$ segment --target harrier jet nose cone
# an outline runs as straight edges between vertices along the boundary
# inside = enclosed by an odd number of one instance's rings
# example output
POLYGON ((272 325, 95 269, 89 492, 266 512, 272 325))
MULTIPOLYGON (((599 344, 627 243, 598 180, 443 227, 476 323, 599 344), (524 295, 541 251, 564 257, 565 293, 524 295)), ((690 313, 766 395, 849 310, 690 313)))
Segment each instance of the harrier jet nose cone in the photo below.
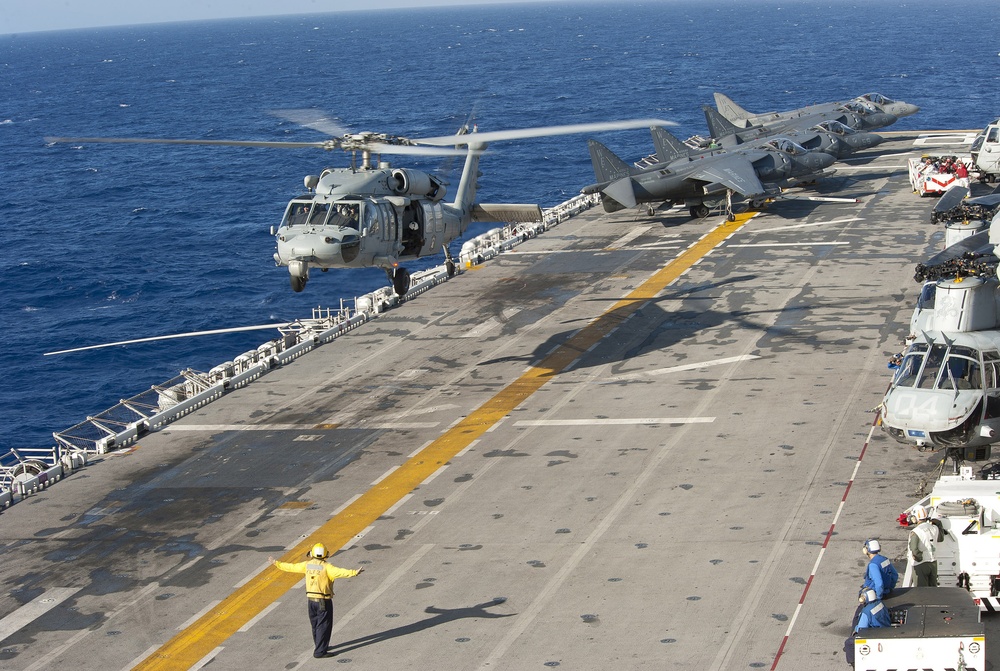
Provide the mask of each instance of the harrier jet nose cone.
POLYGON ((875 133, 858 132, 840 139, 850 146, 852 150, 858 150, 875 147, 879 145, 884 141, 883 137, 875 133))
POLYGON ((904 102, 898 101, 886 108, 886 111, 898 117, 903 117, 913 115, 920 111, 920 108, 916 105, 904 102))
POLYGON ((811 167, 816 170, 822 170, 834 164, 837 160, 835 156, 827 153, 817 152, 813 152, 810 156, 811 167))
POLYGON ((866 120, 866 125, 870 128, 881 128, 891 125, 899 119, 896 115, 882 112, 884 113, 871 114, 866 120))

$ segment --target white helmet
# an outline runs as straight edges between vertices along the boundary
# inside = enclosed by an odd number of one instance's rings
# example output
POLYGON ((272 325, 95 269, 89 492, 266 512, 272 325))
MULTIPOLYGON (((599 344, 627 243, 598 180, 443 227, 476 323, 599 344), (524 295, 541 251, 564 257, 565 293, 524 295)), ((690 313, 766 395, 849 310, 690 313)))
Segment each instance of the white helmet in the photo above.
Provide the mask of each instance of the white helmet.
POLYGON ((871 603, 877 600, 877 594, 874 589, 864 589, 861 594, 859 600, 864 603, 871 603))
POLYGON ((928 510, 923 506, 916 506, 913 511, 914 517, 919 521, 925 521, 928 517, 928 510))
POLYGON ((881 547, 879 541, 875 539, 870 539, 865 541, 864 545, 864 549, 870 554, 875 555, 880 553, 881 547))

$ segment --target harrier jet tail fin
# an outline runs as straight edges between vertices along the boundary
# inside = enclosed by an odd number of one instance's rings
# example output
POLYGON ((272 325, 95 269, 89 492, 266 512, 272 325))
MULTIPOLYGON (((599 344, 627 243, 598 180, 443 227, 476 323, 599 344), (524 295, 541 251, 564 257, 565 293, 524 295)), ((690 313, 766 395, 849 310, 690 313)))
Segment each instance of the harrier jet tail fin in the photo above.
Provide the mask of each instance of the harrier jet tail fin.
POLYGON ((658 160, 662 162, 671 162, 679 158, 688 156, 688 147, 667 130, 659 126, 654 126, 650 128, 658 160))
POLYGON ((721 138, 736 134, 740 129, 716 110, 708 106, 703 106, 703 109, 708 127, 710 136, 715 139, 721 138))
POLYGON ((746 125, 746 121, 755 115, 737 104, 730 98, 724 94, 717 92, 713 94, 717 108, 721 115, 730 121, 738 125, 746 125))
POLYGON ((591 155, 593 168, 596 178, 599 183, 613 182, 631 175, 631 171, 628 165, 608 148, 596 140, 588 140, 588 147, 591 155))

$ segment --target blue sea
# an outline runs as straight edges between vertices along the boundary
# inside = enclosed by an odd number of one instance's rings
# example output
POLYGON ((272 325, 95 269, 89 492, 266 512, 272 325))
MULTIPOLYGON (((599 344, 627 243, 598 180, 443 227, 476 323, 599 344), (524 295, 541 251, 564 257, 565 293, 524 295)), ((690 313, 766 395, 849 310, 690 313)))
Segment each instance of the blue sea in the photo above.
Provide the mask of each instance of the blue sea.
MULTIPOLYGON (((49 351, 155 335, 267 323, 307 316, 313 306, 333 306, 387 283, 380 269, 316 273, 302 294, 291 292, 286 269, 273 267, 270 226, 278 224, 288 199, 302 192, 302 178, 331 165, 348 165, 349 156, 312 149, 257 149, 155 145, 45 144, 46 135, 317 141, 325 136, 274 116, 273 110, 315 107, 349 128, 417 137, 452 133, 472 115, 480 131, 653 116, 673 120, 679 137, 707 133, 700 107, 721 90, 752 111, 782 110, 876 91, 922 106, 920 114, 899 121, 897 129, 980 128, 1000 114, 1000 17, 996 0, 837 2, 679 0, 671 2, 567 3, 335 13, 0 36, 0 219, 3 229, 0 251, 0 449, 52 446, 52 435, 189 367, 204 371, 277 335, 259 332, 142 344, 57 356, 42 356, 49 351)), ((584 136, 495 143, 482 163, 480 200, 556 205, 593 180, 584 136)), ((600 140, 631 162, 653 151, 649 134, 639 130, 601 134, 600 140)), ((444 159, 395 160, 393 164, 448 172, 444 159)), ((457 184, 460 161, 448 173, 457 184)), ((473 225, 468 238, 491 226, 473 225)))

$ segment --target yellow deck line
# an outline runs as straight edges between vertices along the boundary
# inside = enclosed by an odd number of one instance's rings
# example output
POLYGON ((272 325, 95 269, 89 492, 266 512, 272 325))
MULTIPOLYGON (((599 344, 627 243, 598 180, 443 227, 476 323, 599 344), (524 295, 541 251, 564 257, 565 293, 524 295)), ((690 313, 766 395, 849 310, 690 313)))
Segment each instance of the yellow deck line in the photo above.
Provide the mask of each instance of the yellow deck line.
MULTIPOLYGON (((590 348, 727 238, 741 228, 755 213, 737 215, 735 222, 723 222, 596 319, 576 333, 550 354, 389 475, 284 555, 283 561, 300 561, 316 541, 333 548, 341 548, 430 476, 502 419, 590 348)), ((134 668, 142 671, 161 670, 179 671, 189 669, 214 650, 293 586, 302 577, 269 567, 234 592, 134 668)))

